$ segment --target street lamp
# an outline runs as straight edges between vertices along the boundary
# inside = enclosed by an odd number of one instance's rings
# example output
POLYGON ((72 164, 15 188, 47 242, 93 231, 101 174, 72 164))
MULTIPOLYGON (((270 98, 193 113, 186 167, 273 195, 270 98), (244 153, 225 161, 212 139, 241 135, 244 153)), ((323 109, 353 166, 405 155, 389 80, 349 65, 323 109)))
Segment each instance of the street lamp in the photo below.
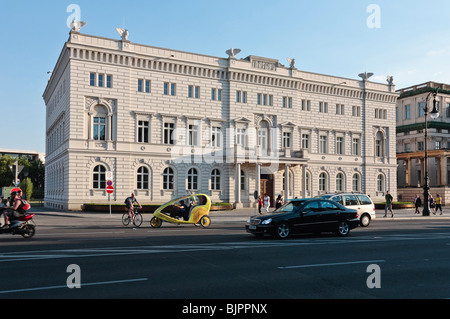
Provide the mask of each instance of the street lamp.
POLYGON ((428 157, 427 137, 428 135, 428 123, 427 119, 428 113, 428 99, 432 93, 434 98, 433 101, 433 108, 429 116, 433 119, 437 119, 439 116, 439 112, 437 108, 437 104, 436 97, 438 91, 437 88, 435 92, 430 92, 427 96, 425 102, 424 110, 425 122, 425 134, 424 149, 425 147, 424 165, 425 173, 423 191, 424 189, 424 207, 422 213, 423 216, 430 216, 429 203, 429 189, 430 189, 429 185, 428 166, 427 167, 428 157))

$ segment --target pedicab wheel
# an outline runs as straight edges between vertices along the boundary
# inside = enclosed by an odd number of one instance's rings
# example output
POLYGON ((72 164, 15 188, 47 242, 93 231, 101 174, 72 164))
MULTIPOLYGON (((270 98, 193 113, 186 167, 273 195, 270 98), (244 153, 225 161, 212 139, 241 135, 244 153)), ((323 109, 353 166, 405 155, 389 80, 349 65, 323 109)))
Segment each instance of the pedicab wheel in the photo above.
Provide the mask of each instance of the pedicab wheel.
POLYGON ((138 227, 141 226, 142 222, 143 222, 143 218, 141 214, 139 213, 135 213, 134 219, 133 222, 134 226, 138 227))
POLYGON ((156 228, 160 228, 162 224, 162 220, 156 217, 152 217, 152 220, 151 218, 150 223, 151 227, 156 228))
POLYGON ((128 226, 130 224, 131 218, 128 214, 128 212, 127 212, 123 214, 122 218, 122 222, 124 226, 128 226))
POLYGON ((22 228, 24 232, 22 234, 23 237, 27 239, 29 239, 33 237, 35 233, 35 227, 32 225, 28 224, 24 226, 22 228))
POLYGON ((206 215, 202 217, 199 222, 202 227, 205 228, 209 227, 211 223, 211 220, 208 215, 207 217, 206 215))

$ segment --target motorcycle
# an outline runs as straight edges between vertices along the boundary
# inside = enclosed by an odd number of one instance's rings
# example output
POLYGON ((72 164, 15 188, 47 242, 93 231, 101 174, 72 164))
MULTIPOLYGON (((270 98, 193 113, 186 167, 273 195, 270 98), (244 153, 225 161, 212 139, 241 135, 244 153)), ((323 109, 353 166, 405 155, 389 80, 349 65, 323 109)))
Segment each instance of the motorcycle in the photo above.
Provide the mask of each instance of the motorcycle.
MULTIPOLYGON (((22 235, 24 238, 29 239, 33 237, 35 233, 35 227, 34 223, 33 218, 36 214, 30 214, 26 213, 18 217, 11 217, 10 219, 11 225, 6 228, 0 228, 0 234, 22 235)), ((4 207, 0 208, 0 212, 3 212, 4 207)))

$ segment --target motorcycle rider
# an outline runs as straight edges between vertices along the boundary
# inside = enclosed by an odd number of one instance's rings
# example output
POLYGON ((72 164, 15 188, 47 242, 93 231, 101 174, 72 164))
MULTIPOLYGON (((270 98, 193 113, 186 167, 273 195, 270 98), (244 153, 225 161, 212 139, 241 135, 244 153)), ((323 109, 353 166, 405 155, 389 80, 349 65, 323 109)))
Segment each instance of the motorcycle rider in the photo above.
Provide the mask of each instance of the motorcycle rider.
POLYGON ((10 200, 9 207, 5 209, 4 208, 3 214, 5 223, 2 227, 2 228, 6 228, 16 226, 14 225, 10 225, 10 219, 13 217, 17 217, 22 214, 24 213, 23 206, 22 197, 23 191, 19 188, 13 188, 10 195, 10 200))

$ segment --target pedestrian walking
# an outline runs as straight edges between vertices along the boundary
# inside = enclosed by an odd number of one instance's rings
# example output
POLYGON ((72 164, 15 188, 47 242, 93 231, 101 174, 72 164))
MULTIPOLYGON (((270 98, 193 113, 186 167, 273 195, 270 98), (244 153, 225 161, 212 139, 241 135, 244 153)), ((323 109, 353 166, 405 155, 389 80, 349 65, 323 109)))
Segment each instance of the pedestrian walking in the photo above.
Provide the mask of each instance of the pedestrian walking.
POLYGON ((393 198, 391 194, 387 190, 385 197, 385 213, 384 217, 386 217, 388 209, 391 213, 391 217, 393 218, 394 217, 394 213, 392 209, 392 204, 393 198))
POLYGON ((420 212, 419 208, 421 207, 422 203, 421 199, 419 195, 416 195, 415 199, 414 200, 415 210, 415 214, 420 214, 420 212))
POLYGON ((436 211, 435 205, 435 202, 431 194, 430 193, 429 204, 429 208, 432 209, 433 213, 434 215, 436 211))
POLYGON ((268 214, 270 205, 270 198, 268 194, 266 193, 265 192, 263 201, 264 203, 264 211, 267 215, 268 214))
POLYGON ((282 197, 280 193, 280 196, 279 194, 276 200, 276 209, 280 208, 283 204, 284 202, 282 197))
POLYGON ((263 206, 263 199, 261 195, 259 195, 258 198, 258 210, 259 214, 263 214, 261 212, 261 210, 263 206))
POLYGON ((438 193, 435 201, 436 205, 435 206, 435 210, 433 214, 436 214, 437 211, 440 210, 440 215, 442 215, 443 214, 442 209, 442 199, 438 193))

